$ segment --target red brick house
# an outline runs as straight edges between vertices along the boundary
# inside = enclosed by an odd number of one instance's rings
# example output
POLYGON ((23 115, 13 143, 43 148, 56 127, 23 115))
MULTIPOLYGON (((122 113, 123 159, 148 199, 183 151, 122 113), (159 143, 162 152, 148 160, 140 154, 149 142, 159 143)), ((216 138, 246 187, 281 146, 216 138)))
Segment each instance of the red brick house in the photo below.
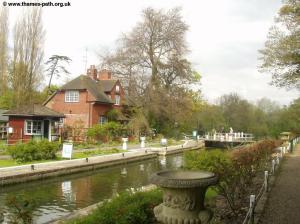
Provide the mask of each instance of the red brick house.
POLYGON ((8 135, 7 133, 8 144, 14 144, 18 142, 27 142, 33 139, 48 139, 49 141, 58 140, 60 133, 60 122, 64 115, 48 108, 42 105, 32 104, 13 109, 3 113, 4 116, 8 116, 8 135))
POLYGON ((107 120, 106 113, 113 109, 121 109, 123 104, 125 103, 125 93, 119 81, 112 79, 112 73, 106 70, 99 71, 92 65, 87 71, 87 75, 81 75, 64 85, 49 98, 44 104, 45 106, 61 113, 65 115, 64 124, 71 127, 78 123, 82 124, 86 128, 92 127, 93 125, 106 122, 107 120))

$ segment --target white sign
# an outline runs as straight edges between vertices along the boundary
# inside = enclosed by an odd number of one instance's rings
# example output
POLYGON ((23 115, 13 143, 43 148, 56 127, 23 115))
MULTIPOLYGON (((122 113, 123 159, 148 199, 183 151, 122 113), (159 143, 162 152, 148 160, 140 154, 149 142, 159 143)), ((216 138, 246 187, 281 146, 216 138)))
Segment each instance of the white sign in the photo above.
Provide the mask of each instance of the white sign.
POLYGON ((161 145, 163 146, 167 145, 167 139, 163 138, 161 140, 161 145))
POLYGON ((123 143, 122 148, 123 150, 127 150, 127 144, 128 138, 122 138, 123 143))
POLYGON ((12 127, 8 127, 8 133, 11 134, 13 133, 13 128, 12 127))
POLYGON ((145 143, 146 137, 140 137, 141 143, 141 148, 145 148, 145 143))
POLYGON ((62 154, 62 158, 67 158, 71 159, 72 157, 73 144, 68 143, 64 143, 63 146, 62 154))

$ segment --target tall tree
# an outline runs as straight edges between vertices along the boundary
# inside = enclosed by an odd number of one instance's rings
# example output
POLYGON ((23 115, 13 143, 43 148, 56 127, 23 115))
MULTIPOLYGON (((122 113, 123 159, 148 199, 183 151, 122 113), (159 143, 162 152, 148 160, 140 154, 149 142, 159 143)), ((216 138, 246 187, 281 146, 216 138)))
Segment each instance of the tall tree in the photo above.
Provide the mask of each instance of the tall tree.
POLYGON ((24 103, 32 103, 34 91, 38 86, 40 84, 42 72, 41 64, 43 57, 44 31, 42 21, 42 9, 38 7, 33 7, 27 9, 16 23, 14 27, 13 57, 11 65, 10 79, 11 85, 14 90, 14 94, 15 106, 18 106, 24 103))
POLYGON ((296 88, 300 90, 300 20, 300 0, 284 0, 284 4, 279 11, 278 15, 275 21, 275 25, 271 27, 268 35, 268 39, 265 44, 265 48, 262 50, 260 50, 262 63, 261 66, 263 72, 270 72, 272 75, 272 84, 273 84, 279 87, 296 88))
POLYGON ((7 75, 8 73, 8 11, 7 7, 1 7, 0 10, 0 96, 6 93, 8 85, 7 75))
POLYGON ((51 93, 51 84, 53 76, 61 77, 59 76, 62 74, 70 74, 63 64, 64 63, 70 64, 68 63, 72 60, 70 58, 66 56, 56 55, 52 55, 45 64, 50 67, 46 68, 46 71, 50 77, 49 79, 48 90, 48 94, 51 93))
POLYGON ((166 12, 162 10, 156 10, 152 8, 146 8, 142 13, 142 21, 137 24, 130 33, 126 34, 119 40, 119 47, 116 52, 104 58, 104 64, 109 66, 114 72, 119 74, 126 78, 134 76, 139 76, 145 84, 145 76, 149 79, 142 88, 150 87, 157 88, 161 86, 168 88, 175 85, 181 85, 197 81, 199 81, 193 72, 190 62, 185 58, 188 51, 185 39, 185 35, 188 28, 187 24, 182 19, 180 13, 180 8, 175 8, 166 12))
POLYGON ((156 10, 152 8, 146 8, 142 13, 142 20, 128 33, 123 35, 120 39, 116 51, 102 57, 103 66, 113 71, 125 84, 129 97, 135 105, 143 108, 143 112, 148 120, 151 127, 161 130, 167 130, 168 124, 171 128, 176 123, 178 128, 180 126, 179 122, 183 120, 174 111, 178 111, 187 113, 188 104, 191 100, 190 96, 187 89, 188 84, 199 82, 199 75, 193 71, 191 63, 186 58, 189 51, 185 39, 185 35, 188 28, 187 24, 182 20, 180 8, 175 8, 168 11, 160 10, 156 10))

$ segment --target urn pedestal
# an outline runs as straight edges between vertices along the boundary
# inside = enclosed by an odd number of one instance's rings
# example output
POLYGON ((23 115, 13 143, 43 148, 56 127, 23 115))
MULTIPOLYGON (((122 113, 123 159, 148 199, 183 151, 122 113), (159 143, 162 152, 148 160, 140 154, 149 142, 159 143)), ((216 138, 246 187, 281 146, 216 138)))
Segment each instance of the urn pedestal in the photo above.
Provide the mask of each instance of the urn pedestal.
POLYGON ((212 217, 212 212, 204 207, 204 203, 205 193, 208 186, 216 184, 218 180, 214 173, 202 171, 161 171, 151 176, 151 182, 161 187, 163 191, 163 203, 162 203, 154 208, 154 212, 155 216, 159 222, 166 224, 208 224, 212 217))

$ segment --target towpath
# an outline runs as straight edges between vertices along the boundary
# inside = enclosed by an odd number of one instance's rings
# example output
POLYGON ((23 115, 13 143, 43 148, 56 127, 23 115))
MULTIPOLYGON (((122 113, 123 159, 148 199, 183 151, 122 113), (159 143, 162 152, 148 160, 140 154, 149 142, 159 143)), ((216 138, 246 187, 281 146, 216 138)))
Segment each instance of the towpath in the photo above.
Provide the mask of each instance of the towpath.
POLYGON ((300 145, 299 143, 293 153, 287 156, 280 169, 274 185, 272 188, 262 216, 259 223, 262 224, 300 224, 300 145))

